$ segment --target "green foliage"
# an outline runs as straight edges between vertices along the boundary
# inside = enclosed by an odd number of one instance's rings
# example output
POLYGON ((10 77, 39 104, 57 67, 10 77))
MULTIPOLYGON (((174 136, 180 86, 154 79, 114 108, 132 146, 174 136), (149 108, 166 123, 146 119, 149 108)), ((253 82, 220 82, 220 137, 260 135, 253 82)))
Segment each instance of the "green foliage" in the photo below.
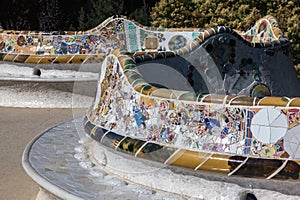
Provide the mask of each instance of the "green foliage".
POLYGON ((39 29, 49 31, 57 29, 61 29, 61 22, 60 20, 62 13, 60 8, 60 4, 59 0, 40 0, 39 2, 41 7, 41 11, 39 17, 39 29))
POLYGON ((39 8, 38 3, 37 1, 33 2, 29 0, 20 0, 16 1, 6 0, 1 0, 0 3, 0 21, 1 27, 2 25, 4 29, 28 29, 37 27, 39 23, 38 17, 39 18, 38 12, 39 14, 39 8))
POLYGON ((296 65, 295 67, 298 74, 298 78, 300 79, 300 64, 296 65))
POLYGON ((160 0, 152 10, 151 14, 153 26, 168 27, 197 27, 202 28, 213 27, 219 25, 223 25, 235 29, 243 31, 250 29, 253 24, 260 18, 266 15, 272 15, 277 19, 280 28, 292 43, 292 54, 295 64, 300 64, 300 4, 299 0, 262 0, 258 1, 254 0, 192 0, 188 1, 180 0, 160 0))
POLYGON ((144 25, 150 25, 149 21, 150 19, 150 8, 159 0, 81 0, 74 0, 70 1, 60 0, 0 0, 0 24, 4 29, 27 30, 85 30, 93 28, 109 17, 116 15, 122 15, 130 17, 144 25))
POLYGON ((91 0, 91 5, 90 7, 82 8, 81 9, 79 13, 78 22, 79 20, 79 26, 80 30, 84 30, 92 28, 98 25, 103 21, 109 17, 113 16, 114 15, 119 15, 123 13, 124 4, 124 0, 91 0))
POLYGON ((87 28, 86 23, 85 23, 87 19, 86 14, 83 7, 82 6, 79 12, 78 23, 79 21, 79 30, 86 30, 87 28))
POLYGON ((172 27, 176 28, 181 27, 190 27, 194 24, 192 24, 192 18, 193 20, 192 14, 195 9, 195 5, 192 1, 188 0, 162 0, 154 6, 151 11, 152 25, 158 27, 172 27))
POLYGON ((109 17, 116 15, 120 15, 127 16, 142 24, 146 26, 150 25, 150 10, 151 2, 153 5, 153 0, 149 1, 143 0, 143 2, 137 2, 133 0, 89 0, 90 4, 85 6, 81 8, 78 19, 79 23, 79 29, 84 30, 92 28, 96 26, 109 17))
POLYGON ((255 22, 257 20, 261 17, 260 12, 256 7, 250 4, 252 0, 248 0, 250 3, 246 4, 240 3, 244 1, 228 0, 229 1, 218 0, 210 1, 207 0, 203 1, 197 1, 196 5, 197 9, 193 13, 193 26, 198 27, 211 27, 219 25, 229 26, 229 27, 241 30, 245 30, 251 27, 255 22))
POLYGON ((130 18, 133 19, 141 24, 141 25, 148 26, 150 25, 150 21, 151 19, 149 14, 150 12, 148 7, 146 6, 144 6, 140 8, 137 8, 134 12, 129 15, 130 18))

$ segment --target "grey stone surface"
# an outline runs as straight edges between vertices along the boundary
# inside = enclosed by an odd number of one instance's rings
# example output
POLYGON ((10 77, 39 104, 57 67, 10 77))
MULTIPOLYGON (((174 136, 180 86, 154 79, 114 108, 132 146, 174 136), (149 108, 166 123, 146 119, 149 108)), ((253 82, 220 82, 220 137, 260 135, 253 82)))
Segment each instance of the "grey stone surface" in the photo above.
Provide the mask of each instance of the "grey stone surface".
MULTIPOLYGON (((23 165, 28 174, 35 180, 41 178, 55 187, 60 189, 55 195, 61 198, 65 198, 65 194, 70 194, 81 199, 118 199, 127 200, 154 199, 162 199, 168 198, 186 199, 183 197, 159 191, 152 191, 151 189, 130 183, 112 176, 106 173, 98 167, 91 163, 85 155, 77 156, 84 152, 77 152, 81 149, 80 139, 79 135, 83 135, 83 130, 80 125, 82 118, 77 118, 77 119, 63 123, 46 131, 39 137, 28 147, 28 152, 24 151, 23 161, 23 165), (24 162, 28 162, 34 173, 31 173, 24 164, 24 162)), ((43 185, 43 181, 40 181, 39 185, 47 191, 49 186, 48 184, 43 185)))

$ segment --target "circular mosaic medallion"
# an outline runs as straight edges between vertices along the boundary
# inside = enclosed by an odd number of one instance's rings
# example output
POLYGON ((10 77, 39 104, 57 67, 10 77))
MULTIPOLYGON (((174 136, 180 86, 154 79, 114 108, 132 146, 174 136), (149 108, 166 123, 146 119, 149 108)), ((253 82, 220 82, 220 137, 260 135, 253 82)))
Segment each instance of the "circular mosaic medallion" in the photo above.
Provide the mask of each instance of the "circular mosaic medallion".
POLYGON ((266 107, 268 108, 263 108, 260 110, 253 116, 251 124, 250 129, 254 137, 255 138, 259 141, 266 144, 274 144, 286 134, 288 127, 288 121, 286 115, 284 115, 281 111, 271 107, 266 107))
POLYGON ((169 41, 168 46, 170 50, 176 50, 181 48, 185 46, 186 46, 187 42, 187 40, 184 36, 180 35, 176 35, 172 37, 169 41))
POLYGON ((300 127, 299 125, 295 127, 294 127, 287 131, 287 132, 283 139, 284 139, 284 148, 292 158, 299 159, 300 157, 300 127))
POLYGON ((269 89, 266 85, 262 84, 257 84, 259 85, 255 85, 252 89, 250 93, 251 97, 255 97, 262 98, 266 96, 271 96, 271 93, 269 89))
POLYGON ((21 35, 21 37, 20 35, 17 39, 17 43, 19 46, 23 46, 26 42, 26 41, 25 37, 21 35))
POLYGON ((145 38, 144 43, 145 48, 150 50, 154 50, 158 48, 159 44, 158 38, 154 36, 149 36, 145 38))

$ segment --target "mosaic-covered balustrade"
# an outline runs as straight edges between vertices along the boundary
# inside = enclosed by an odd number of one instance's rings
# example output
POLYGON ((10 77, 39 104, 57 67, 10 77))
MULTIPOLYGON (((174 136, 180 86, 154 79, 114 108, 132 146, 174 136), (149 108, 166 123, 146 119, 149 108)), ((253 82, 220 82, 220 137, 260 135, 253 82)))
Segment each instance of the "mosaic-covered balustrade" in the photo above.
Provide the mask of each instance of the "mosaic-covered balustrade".
POLYGON ((245 39, 252 42, 253 43, 261 43, 266 44, 266 43, 278 40, 286 40, 282 32, 279 27, 276 19, 272 16, 269 15, 262 18, 256 22, 252 28, 245 32, 241 32, 237 30, 234 31, 238 32, 245 39))
MULTIPOLYGON (((87 113, 84 122, 86 132, 95 140, 107 147, 133 156, 176 166, 198 170, 203 170, 239 176, 295 180, 299 180, 300 164, 300 98, 278 97, 269 96, 272 91, 267 84, 262 83, 265 74, 259 72, 259 79, 251 72, 269 67, 267 63, 261 63, 261 58, 271 56, 265 53, 268 47, 261 47, 263 55, 259 55, 259 60, 255 54, 257 49, 227 33, 212 37, 210 42, 205 41, 196 47, 197 39, 192 43, 190 49, 186 48, 175 51, 122 53, 116 50, 106 57, 102 65, 95 102, 87 113), (250 77, 241 77, 241 84, 254 82, 253 87, 247 95, 223 94, 216 87, 211 93, 210 85, 219 80, 196 82, 199 78, 203 78, 210 62, 214 63, 214 54, 209 53, 210 46, 218 37, 218 45, 223 44, 230 48, 239 48, 231 58, 236 62, 244 65, 244 73, 248 73, 250 77), (203 83, 206 87, 192 87, 190 91, 177 88, 180 82, 175 76, 169 74, 170 70, 165 71, 164 80, 175 80, 169 87, 165 87, 164 82, 149 82, 160 74, 156 70, 162 67, 173 68, 184 77, 191 86, 203 83), (199 74, 188 76, 193 69, 199 74), (258 60, 260 67, 253 67, 258 60), (145 70, 149 65, 152 72, 145 70), (155 68, 156 60, 160 67, 155 68), (240 58, 246 54, 247 58, 240 58), (242 50, 247 47, 251 50, 242 50), (220 92, 219 95, 212 92, 220 92)), ((281 46, 275 52, 276 56, 269 57, 276 59, 279 55, 288 60, 289 56, 284 53, 285 47, 281 46)), ((228 88, 232 82, 224 82, 226 75, 215 73, 221 77, 221 85, 228 88)), ((211 67, 220 72, 219 66, 215 64, 211 67)), ((282 66, 282 70, 285 74, 289 66, 282 66)), ((225 58, 224 54, 220 54, 220 59, 225 58)), ((239 89, 244 90, 243 86, 239 89)))
MULTIPOLYGON (((124 18, 114 17, 109 18, 98 26, 88 31, 72 32, 49 32, 17 31, 1 31, 0 36, 0 61, 33 64, 73 64, 93 64, 100 65, 106 56, 114 49, 119 49, 124 52, 144 52, 171 51, 177 55, 179 55, 191 65, 189 69, 184 69, 186 79, 196 92, 238 95, 254 95, 262 97, 270 95, 295 97, 300 96, 300 85, 296 75, 290 54, 290 43, 282 34, 275 19, 271 15, 258 20, 250 30, 243 32, 235 30, 222 26, 205 29, 169 29, 144 27, 124 18), (288 81, 282 81, 282 75, 289 77, 288 81)), ((177 60, 169 59, 173 68, 177 60)), ((152 59, 150 54, 140 59, 152 59)))
POLYGON ((119 48, 122 50, 131 52, 155 50, 159 49, 164 50, 175 50, 184 46, 197 37, 199 33, 198 29, 174 29, 152 28, 144 27, 134 22, 121 17, 110 17, 98 26, 90 30, 77 32, 71 31, 57 32, 59 31, 49 32, 23 31, 12 31, 5 30, 0 32, 0 61, 16 62, 20 63, 39 64, 78 64, 101 63, 105 55, 113 49, 119 48))
POLYGON ((122 50, 130 52, 158 50, 169 50, 173 51, 181 48, 187 45, 196 38, 199 43, 213 35, 224 32, 230 32, 242 40, 249 45, 257 47, 278 45, 288 43, 287 39, 283 37, 275 19, 270 16, 266 16, 258 21, 253 28, 246 32, 243 32, 222 27, 218 27, 214 29, 209 29, 205 30, 193 28, 173 29, 144 27, 136 23, 121 17, 110 17, 98 26, 90 30, 84 31, 57 31, 49 32, 0 30, 0 61, 35 64, 76 64, 101 63, 105 55, 113 49, 119 48, 122 50))

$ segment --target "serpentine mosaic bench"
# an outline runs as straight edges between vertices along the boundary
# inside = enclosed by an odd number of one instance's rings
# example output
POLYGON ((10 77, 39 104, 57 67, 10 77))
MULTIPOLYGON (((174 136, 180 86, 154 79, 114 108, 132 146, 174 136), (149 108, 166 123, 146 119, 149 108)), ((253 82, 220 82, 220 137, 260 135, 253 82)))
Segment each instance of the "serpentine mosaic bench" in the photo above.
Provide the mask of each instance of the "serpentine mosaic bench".
MULTIPOLYGON (((23 156, 23 164, 26 171, 43 188, 66 199, 65 194, 82 198, 87 196, 95 198, 112 194, 103 192, 108 188, 96 177, 91 177, 90 172, 77 167, 72 151, 75 143, 67 141, 81 138, 91 167, 96 166, 129 182, 180 195, 201 198, 203 192, 209 193, 210 184, 202 190, 197 187, 204 183, 193 178, 200 174, 209 180, 221 180, 218 194, 231 190, 238 191, 230 186, 224 186, 226 181, 238 184, 247 189, 251 183, 265 195, 266 190, 271 190, 268 194, 281 192, 288 195, 300 195, 298 190, 300 166, 300 87, 290 54, 290 43, 280 30, 276 21, 271 15, 258 20, 250 30, 243 32, 222 26, 206 29, 179 29, 145 28, 123 18, 110 18, 97 27, 88 31, 76 32, 54 32, 2 31, 0 46, 0 61, 30 64, 41 66, 45 64, 66 64, 70 66, 85 64, 95 64, 101 71, 98 78, 97 91, 93 104, 87 112, 79 129, 70 121, 47 131, 28 146, 23 156), (59 145, 59 149, 51 142, 50 137, 59 145), (85 142, 85 135, 94 141, 85 142), (67 166, 62 169, 60 158, 67 166), (53 150, 46 151, 39 144, 53 150), (42 155, 44 163, 39 162, 42 155), (65 152, 64 145, 68 147, 65 152), (98 190, 97 185, 103 189, 98 190)), ((122 191, 115 194, 123 199, 122 191)), ((149 196, 154 195, 149 189, 149 196)))
POLYGON ((198 36, 199 32, 198 29, 174 29, 152 28, 144 27, 136 23, 121 17, 111 17, 106 20, 96 27, 86 31, 68 31, 60 32, 56 31, 50 32, 22 31, 2 30, 0 34, 0 61, 33 64, 82 64, 101 63, 107 53, 114 49, 119 48, 130 52, 154 50, 158 49, 167 50, 174 50, 184 46, 198 36))
POLYGON ((109 149, 136 157, 171 165, 192 169, 196 171, 211 171, 236 176, 256 177, 270 179, 278 179, 299 180, 300 164, 300 85, 290 57, 290 43, 282 34, 275 19, 269 15, 259 20, 248 32, 239 32, 223 26, 208 29, 200 30, 192 41, 181 48, 170 51, 137 51, 130 53, 118 50, 113 51, 105 57, 101 67, 101 73, 99 77, 97 94, 94 102, 84 118, 85 131, 97 142, 109 149))
MULTIPOLYGON (((161 28, 145 27, 129 20, 123 17, 110 17, 95 28, 85 31, 55 31, 51 32, 31 31, 0 30, 0 61, 34 64, 78 64, 99 63, 103 60, 105 55, 113 49, 119 48, 122 50, 130 52, 160 50, 169 50, 174 51, 186 46, 187 44, 196 39, 201 41, 219 32, 227 32, 222 27, 220 30, 214 29, 210 29, 204 30, 196 28, 161 28), (197 36, 202 33, 200 37, 197 36)), ((271 16, 266 16, 258 21, 249 31, 243 32, 235 30, 231 30, 233 34, 241 39, 249 45, 257 47, 263 47, 283 45, 289 43, 287 39, 283 37, 275 19, 271 16)), ((270 49, 267 54, 274 54, 276 49, 270 49)), ((216 45, 217 41, 213 43, 216 45)))

